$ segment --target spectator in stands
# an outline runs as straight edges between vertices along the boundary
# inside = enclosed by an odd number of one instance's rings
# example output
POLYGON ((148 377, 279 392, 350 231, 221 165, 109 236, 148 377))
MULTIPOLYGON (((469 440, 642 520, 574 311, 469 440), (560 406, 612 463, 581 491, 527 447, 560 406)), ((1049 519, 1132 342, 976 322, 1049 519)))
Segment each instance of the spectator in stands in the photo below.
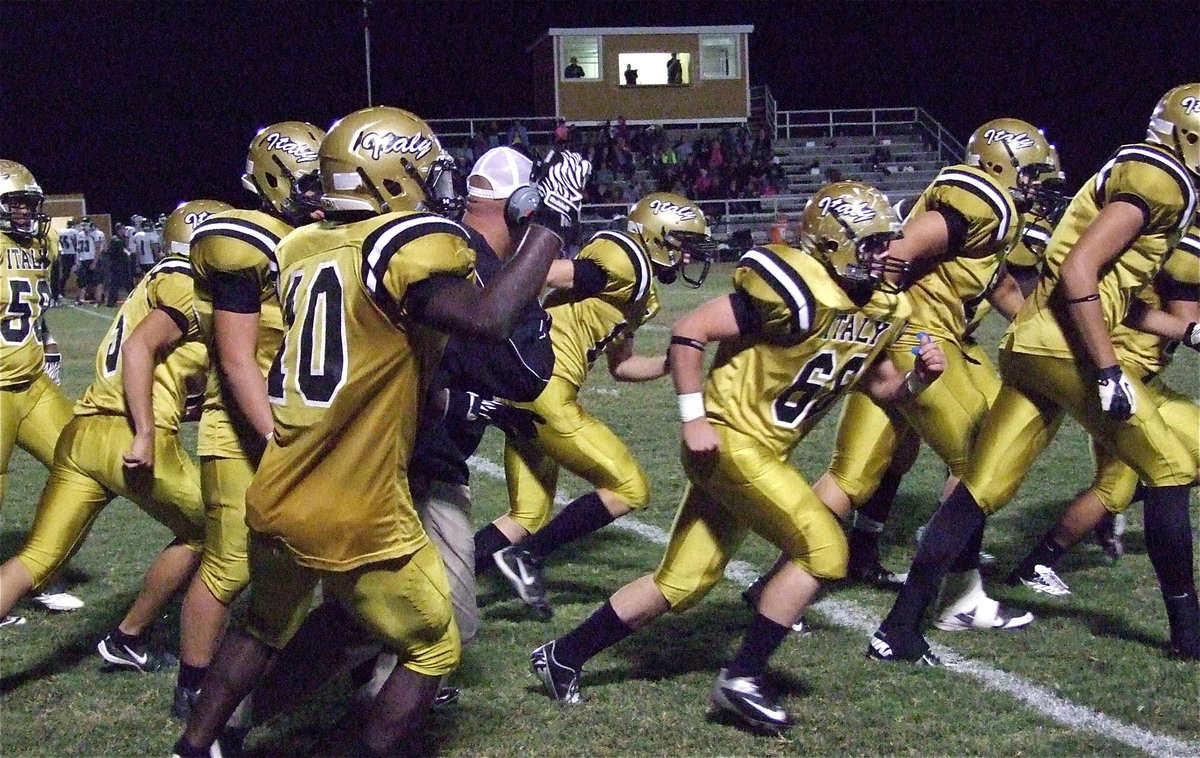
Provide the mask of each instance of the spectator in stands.
POLYGON ((668 61, 666 65, 667 81, 668 85, 679 85, 683 84, 683 80, 682 63, 678 60, 677 53, 671 53, 668 61))
POLYGON ((508 129, 506 135, 506 142, 507 146, 529 157, 533 157, 530 152, 530 146, 528 130, 520 120, 516 120, 508 129))
POLYGON ((579 79, 584 78, 585 74, 584 69, 579 65, 577 57, 571 57, 568 65, 564 71, 564 78, 569 79, 579 79))
POLYGON ((625 86, 637 86, 638 71, 632 67, 632 64, 627 64, 624 74, 625 86))
POLYGON ((499 128, 497 123, 493 120, 483 127, 482 132, 486 146, 485 150, 494 148, 500 146, 499 128))
POLYGON ((561 149, 566 149, 569 141, 569 129, 564 119, 558 118, 554 132, 555 146, 561 149))

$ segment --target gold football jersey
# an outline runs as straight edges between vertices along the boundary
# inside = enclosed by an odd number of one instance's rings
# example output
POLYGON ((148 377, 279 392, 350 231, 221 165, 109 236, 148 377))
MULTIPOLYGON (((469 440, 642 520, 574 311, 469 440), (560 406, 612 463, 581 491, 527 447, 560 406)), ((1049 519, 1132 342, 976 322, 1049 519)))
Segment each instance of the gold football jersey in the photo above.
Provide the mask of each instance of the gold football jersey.
POLYGON ((416 432, 430 340, 444 341, 444 334, 414 327, 405 300, 409 286, 435 275, 474 278, 474 257, 465 230, 453 222, 428 213, 396 212, 349 224, 312 224, 293 231, 276 249, 285 327, 284 339, 267 381, 276 429, 246 496, 248 525, 259 534, 282 539, 301 564, 321 570, 346 571, 370 562, 403 557, 419 549, 428 540, 414 509, 406 474, 416 432))
POLYGON ((943 170, 917 200, 907 218, 911 219, 924 212, 945 209, 955 212, 966 221, 966 234, 960 249, 947 251, 943 260, 908 288, 912 310, 908 328, 899 339, 899 345, 912 346, 918 344, 917 332, 925 332, 939 340, 957 343, 964 337, 971 319, 983 316, 978 310, 994 286, 1000 267, 1020 236, 1023 222, 1009 193, 983 171, 970 166, 954 165, 943 170))
POLYGON ((629 336, 658 313, 659 303, 650 258, 644 249, 629 235, 616 231, 603 231, 594 235, 575 259, 593 261, 603 270, 606 280, 601 293, 574 300, 569 290, 552 292, 546 297, 545 306, 551 317, 551 341, 555 355, 554 375, 581 387, 591 364, 619 340, 629 336))
MULTIPOLYGON (((1174 346, 1173 342, 1119 323, 1112 332, 1112 341, 1120 364, 1136 366, 1151 375, 1162 370, 1170 363, 1174 346)), ((1193 225, 1168 257, 1156 280, 1142 290, 1138 297, 1153 308, 1160 308, 1164 303, 1156 285, 1166 280, 1174 280, 1185 285, 1200 286, 1200 226, 1193 225)))
POLYGON ((150 312, 157 308, 171 312, 174 319, 182 318, 188 324, 184 335, 165 357, 160 357, 155 367, 152 400, 156 427, 171 432, 178 431, 185 400, 188 394, 201 386, 207 369, 207 351, 201 339, 195 312, 191 264, 183 256, 167 256, 154 266, 134 288, 116 315, 97 351, 95 378, 74 407, 75 415, 124 415, 127 411, 122 382, 122 362, 121 349, 125 339, 150 312))
POLYGON ((265 378, 281 342, 283 331, 282 317, 275 286, 275 250, 281 239, 292 231, 292 227, 276 217, 261 211, 232 210, 213 215, 198 226, 192 238, 190 254, 195 276, 196 309, 203 337, 214 357, 209 372, 197 443, 198 455, 228 458, 246 458, 241 439, 248 439, 254 433, 227 413, 226 404, 232 400, 226 398, 216 360, 213 325, 213 279, 218 276, 232 276, 247 279, 259 294, 260 303, 257 360, 265 378))
POLYGON ((0 231, 0 355, 0 389, 27 383, 37 378, 43 371, 44 350, 36 332, 36 325, 43 312, 50 305, 51 293, 49 279, 51 268, 58 255, 57 233, 51 229, 46 237, 33 238, 27 243, 22 243, 15 237, 0 231))
POLYGON ((1185 168, 1167 150, 1147 142, 1122 146, 1097 173, 1076 193, 1050 239, 1044 258, 1042 278, 1002 340, 1002 347, 1018 352, 1066 358, 1088 355, 1078 340, 1057 288, 1064 259, 1107 203, 1126 200, 1143 209, 1147 220, 1139 236, 1109 265, 1099 282, 1100 304, 1111 331, 1122 321, 1134 297, 1155 275, 1191 223, 1197 208, 1197 192, 1185 168))
POLYGON ((815 425, 841 394, 851 388, 878 356, 902 331, 911 312, 907 296, 876 291, 863 308, 856 306, 820 262, 797 249, 777 244, 750 249, 740 260, 734 274, 734 289, 746 295, 761 320, 761 333, 721 343, 704 389, 706 413, 712 422, 729 426, 760 440, 783 456, 815 425))

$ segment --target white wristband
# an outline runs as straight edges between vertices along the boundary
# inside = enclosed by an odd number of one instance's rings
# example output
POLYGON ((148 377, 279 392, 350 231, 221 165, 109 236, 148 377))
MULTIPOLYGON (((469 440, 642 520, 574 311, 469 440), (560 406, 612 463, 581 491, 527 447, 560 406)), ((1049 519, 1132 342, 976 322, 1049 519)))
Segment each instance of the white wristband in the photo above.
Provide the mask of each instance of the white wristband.
POLYGON ((905 385, 911 397, 917 397, 930 385, 918 376, 915 371, 909 371, 905 377, 905 385))
POLYGON ((702 394, 698 392, 677 395, 681 420, 684 423, 705 417, 705 408, 702 394))

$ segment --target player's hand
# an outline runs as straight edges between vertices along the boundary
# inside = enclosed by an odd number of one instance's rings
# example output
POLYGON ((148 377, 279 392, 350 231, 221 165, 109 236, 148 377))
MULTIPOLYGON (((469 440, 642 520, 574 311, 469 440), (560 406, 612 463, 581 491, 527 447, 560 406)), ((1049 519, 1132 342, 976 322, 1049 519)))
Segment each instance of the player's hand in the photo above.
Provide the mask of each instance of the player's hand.
POLYGON ((919 346, 913 349, 917 359, 914 368, 917 379, 921 384, 927 386, 941 376, 946 367, 945 354, 938 345, 928 334, 921 332, 918 336, 920 342, 919 346))
POLYGON ((1113 419, 1120 421, 1128 420, 1136 411, 1136 397, 1132 385, 1124 375, 1120 367, 1116 365, 1098 370, 1097 375, 1099 393, 1102 410, 1113 419))
POLYGON ((129 469, 152 469, 154 465, 154 435, 150 434, 135 434, 130 449, 123 453, 122 457, 125 467, 129 469))
POLYGON ((719 437, 705 416, 682 423, 681 428, 682 439, 686 449, 694 456, 715 456, 720 450, 719 437))
POLYGON ((573 235, 578 226, 580 210, 583 199, 583 191, 593 166, 578 153, 552 149, 533 171, 532 182, 542 198, 542 202, 532 216, 532 222, 551 228, 565 240, 573 235))
POLYGON ((450 418, 459 418, 467 421, 488 423, 500 429, 506 434, 528 439, 536 436, 536 424, 544 422, 544 418, 535 412, 513 406, 493 398, 484 397, 472 392, 456 390, 448 390, 446 416, 450 418))

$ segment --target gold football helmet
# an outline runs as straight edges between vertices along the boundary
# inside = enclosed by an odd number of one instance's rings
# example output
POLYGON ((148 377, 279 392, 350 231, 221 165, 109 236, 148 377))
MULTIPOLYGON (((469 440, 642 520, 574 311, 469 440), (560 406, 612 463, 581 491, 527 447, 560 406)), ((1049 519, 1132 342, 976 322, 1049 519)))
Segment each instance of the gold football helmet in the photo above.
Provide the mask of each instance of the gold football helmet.
POLYGON ((1056 170, 1050 158, 1051 147, 1041 131, 1027 122, 1013 118, 1001 118, 989 121, 977 128, 968 141, 966 149, 966 164, 980 168, 1010 191, 1021 213, 1032 210, 1036 215, 1047 217, 1054 209, 1039 207, 1041 181, 1052 176, 1056 170))
POLYGON ((165 254, 170 254, 187 256, 190 251, 190 242, 197 226, 214 214, 233 209, 231 205, 220 201, 204 199, 181 202, 167 218, 162 230, 162 249, 165 254))
POLYGON ((681 276, 686 285, 699 288, 706 277, 717 252, 717 244, 711 238, 707 220, 701 207, 684 197, 674 193, 656 192, 645 196, 632 207, 627 218, 627 232, 640 241, 651 259, 657 278, 668 285, 681 276), (694 265, 700 268, 687 268, 694 265))
POLYGON ((309 214, 321 207, 319 198, 318 149, 325 132, 310 123, 292 121, 279 123, 260 129, 251 142, 242 179, 243 186, 255 193, 272 211, 295 225, 309 222, 309 214))
POLYGON ((821 261, 852 297, 867 296, 877 287, 896 292, 904 283, 888 284, 884 276, 889 273, 905 276, 909 270, 909 263, 887 255, 888 244, 902 236, 900 221, 886 196, 876 188, 856 181, 843 181, 824 186, 811 197, 802 213, 798 235, 801 249, 821 261))
POLYGON ((1191 83, 1176 87, 1164 94, 1157 104, 1150 119, 1146 140, 1164 146, 1173 152, 1194 175, 1193 181, 1200 176, 1200 83, 1191 83))
POLYGON ((320 145, 320 168, 324 207, 331 211, 364 211, 384 213, 406 210, 427 210, 450 215, 460 200, 453 189, 454 160, 443 150, 437 137, 424 121, 410 112, 395 107, 377 106, 355 111, 336 122, 320 145))
POLYGON ((30 171, 23 165, 11 160, 0 160, 0 230, 21 237, 43 237, 49 227, 49 218, 41 212, 44 195, 43 191, 30 171))

